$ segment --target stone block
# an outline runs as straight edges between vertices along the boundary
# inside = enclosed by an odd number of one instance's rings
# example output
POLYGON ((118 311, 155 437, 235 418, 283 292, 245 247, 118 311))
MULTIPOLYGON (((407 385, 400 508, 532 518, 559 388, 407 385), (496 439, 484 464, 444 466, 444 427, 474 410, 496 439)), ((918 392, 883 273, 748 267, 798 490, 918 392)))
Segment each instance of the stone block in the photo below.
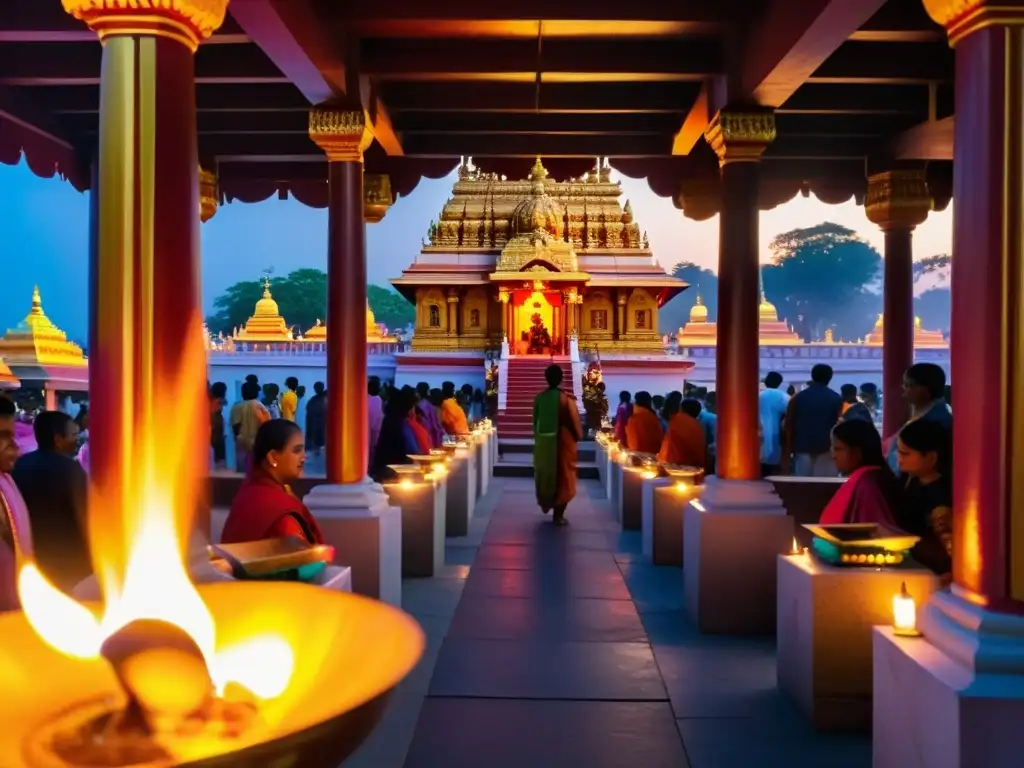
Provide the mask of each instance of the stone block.
POLYGON ((645 481, 644 515, 642 532, 643 552, 655 565, 683 566, 683 546, 684 512, 690 501, 700 496, 701 486, 670 481, 645 481), (651 483, 650 496, 646 496, 647 484, 651 483))
POLYGON ((402 509, 402 578, 433 577, 444 564, 446 526, 445 491, 446 477, 421 481, 405 480, 385 485, 384 489, 392 505, 402 509))
POLYGON ((471 450, 460 449, 447 465, 446 535, 450 537, 460 537, 468 535, 469 521, 472 516, 476 500, 475 492, 476 470, 471 450))

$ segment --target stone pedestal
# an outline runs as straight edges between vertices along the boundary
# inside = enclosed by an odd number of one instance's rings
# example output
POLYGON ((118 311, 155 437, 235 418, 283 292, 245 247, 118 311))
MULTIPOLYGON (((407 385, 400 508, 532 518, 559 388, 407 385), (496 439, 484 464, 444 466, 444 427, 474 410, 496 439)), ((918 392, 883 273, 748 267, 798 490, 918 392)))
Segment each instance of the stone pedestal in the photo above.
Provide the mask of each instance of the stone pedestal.
POLYGON ((405 480, 383 486, 391 504, 402 509, 402 578, 431 577, 443 566, 446 528, 444 478, 432 480, 417 481, 405 480))
POLYGON ((658 477, 641 479, 641 530, 642 550, 647 559, 652 559, 655 492, 674 484, 669 478, 658 477))
POLYGON ((447 465, 446 535, 450 537, 459 537, 468 535, 468 526, 475 504, 475 474, 476 470, 472 452, 461 449, 447 465))
POLYGON ((777 564, 777 673, 779 689, 792 698, 816 728, 824 730, 870 730, 872 717, 872 626, 891 625, 893 618, 893 598, 905 582, 908 593, 921 605, 939 586, 939 580, 931 571, 921 568, 840 568, 821 563, 808 554, 778 556, 777 564))
POLYGON ((352 572, 350 567, 329 565, 310 584, 337 591, 348 592, 352 592, 352 572))
POLYGON ((701 632, 727 634, 773 634, 775 629, 776 573, 776 557, 791 550, 793 523, 768 483, 757 481, 727 481, 713 477, 706 480, 701 498, 690 502, 684 512, 683 555, 685 606, 701 632))
POLYGON ((630 531, 640 530, 642 525, 642 504, 643 498, 642 489, 645 478, 650 471, 633 467, 623 466, 620 487, 619 520, 623 530, 630 531))
POLYGON ((810 546, 813 535, 802 526, 806 524, 816 524, 826 506, 844 482, 846 478, 816 478, 785 476, 771 476, 765 479, 771 483, 787 512, 793 518, 796 537, 800 546, 810 546))
POLYGON ((610 461, 609 467, 608 497, 616 521, 622 523, 622 485, 624 468, 620 460, 617 458, 610 461))
POLYGON ((325 543, 335 548, 337 563, 350 566, 352 570, 352 591, 397 606, 401 606, 401 577, 402 513, 400 508, 390 506, 387 496, 379 485, 367 481, 349 485, 320 485, 311 490, 304 499, 305 504, 316 518, 323 534, 325 543))
POLYGON ((702 486, 670 481, 644 481, 645 489, 642 538, 644 555, 656 565, 683 566, 683 542, 684 512, 690 501, 700 496, 702 486), (652 492, 647 494, 648 484, 652 492))
POLYGON ((490 432, 481 432, 474 434, 474 439, 478 447, 478 461, 477 494, 478 498, 486 494, 489 488, 491 478, 493 471, 493 465, 491 461, 492 452, 491 447, 492 436, 490 432))
POLYGON ((1015 768, 1022 764, 1024 742, 1024 616, 989 612, 945 590, 935 593, 929 603, 919 610, 918 623, 924 638, 898 638, 889 627, 875 627, 873 637, 874 700, 873 709, 873 768, 1015 768))
POLYGON ((600 442, 595 441, 595 461, 598 474, 598 478, 602 488, 607 490, 608 464, 609 458, 606 446, 600 442))

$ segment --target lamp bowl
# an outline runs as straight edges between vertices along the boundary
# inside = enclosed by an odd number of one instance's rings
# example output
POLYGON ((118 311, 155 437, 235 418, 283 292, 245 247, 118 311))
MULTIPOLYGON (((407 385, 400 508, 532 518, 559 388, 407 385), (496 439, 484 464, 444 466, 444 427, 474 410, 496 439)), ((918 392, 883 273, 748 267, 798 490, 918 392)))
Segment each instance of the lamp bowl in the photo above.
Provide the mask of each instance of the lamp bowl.
MULTIPOLYGON (((159 764, 206 768, 251 768, 289 764, 306 768, 335 768, 361 745, 378 723, 391 690, 417 665, 425 645, 424 633, 412 617, 384 603, 337 591, 284 582, 225 582, 196 587, 215 621, 218 647, 227 647, 260 635, 273 634, 285 640, 294 651, 294 670, 287 689, 280 697, 259 704, 259 722, 238 737, 196 739, 173 754, 173 762, 159 764)), ((34 631, 21 611, 0 615, 0 688, 7 693, 0 704, 5 737, 0 743, 0 765, 10 768, 48 768, 69 764, 49 758, 41 762, 29 755, 33 734, 73 708, 105 698, 126 701, 110 666, 102 659, 82 660, 69 657, 47 645, 34 631)))

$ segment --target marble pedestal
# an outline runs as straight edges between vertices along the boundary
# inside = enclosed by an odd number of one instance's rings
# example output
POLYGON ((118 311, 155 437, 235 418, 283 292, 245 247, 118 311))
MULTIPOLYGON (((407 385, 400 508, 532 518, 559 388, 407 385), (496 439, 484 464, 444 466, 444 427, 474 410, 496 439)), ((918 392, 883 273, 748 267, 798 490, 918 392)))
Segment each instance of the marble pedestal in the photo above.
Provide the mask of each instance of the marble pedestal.
POLYGON ((909 594, 920 604, 939 588, 939 579, 929 570, 922 568, 840 568, 821 563, 808 554, 778 556, 777 564, 777 676, 779 688, 794 700, 799 708, 815 727, 822 730, 870 730, 872 717, 872 626, 893 623, 893 598, 905 583, 909 594))
POLYGON ((672 485, 672 481, 667 478, 655 477, 653 478, 643 478, 641 482, 641 534, 642 552, 648 559, 652 559, 654 514, 655 495, 656 491, 672 485))
POLYGON ((616 459, 610 460, 609 467, 608 498, 616 521, 622 523, 622 517, 621 513, 622 507, 622 484, 624 468, 620 460, 616 459))
POLYGON ((690 501, 700 496, 702 485, 682 484, 660 478, 656 480, 644 481, 642 542, 644 555, 656 565, 683 566, 683 540, 684 512, 690 501))
POLYGON ((643 483, 649 470, 623 466, 621 478, 620 505, 619 520, 624 531, 634 531, 641 530, 642 522, 643 483))
POLYGON ((472 452, 461 449, 447 465, 446 536, 459 537, 468 535, 468 526, 475 504, 476 469, 472 452))
POLYGON ((873 768, 1018 768, 1024 759, 1024 617, 990 612, 971 604, 944 589, 934 594, 930 602, 919 610, 918 623, 924 638, 897 638, 890 627, 873 628, 874 692, 873 719, 873 768))
POLYGON ((482 496, 485 483, 485 471, 486 461, 484 457, 484 453, 485 447, 482 442, 482 438, 474 435, 471 439, 470 448, 472 454, 475 467, 474 484, 474 501, 482 496))
POLYGON ((600 442, 595 442, 595 462, 598 474, 598 479, 601 487, 607 490, 608 462, 608 453, 605 445, 600 442))
POLYGON ((311 490, 303 500, 317 520, 326 544, 335 548, 337 562, 352 568, 352 591, 397 606, 401 606, 401 577, 402 513, 400 508, 390 506, 387 496, 379 485, 367 481, 350 485, 320 485, 311 490))
POLYGON ((768 483, 757 481, 725 481, 713 477, 706 480, 701 498, 690 502, 684 512, 683 555, 685 606, 701 632, 725 634, 773 634, 775 629, 776 595, 776 557, 792 549, 793 523, 768 483))
POLYGON ((444 490, 446 478, 422 481, 402 481, 385 485, 384 489, 392 505, 402 508, 402 578, 432 577, 444 564, 446 523, 444 490))
POLYGON ((491 444, 493 437, 491 432, 481 432, 474 438, 477 440, 479 448, 478 459, 479 463, 477 496, 480 497, 486 494, 489 488, 491 478, 493 473, 493 469, 491 444))

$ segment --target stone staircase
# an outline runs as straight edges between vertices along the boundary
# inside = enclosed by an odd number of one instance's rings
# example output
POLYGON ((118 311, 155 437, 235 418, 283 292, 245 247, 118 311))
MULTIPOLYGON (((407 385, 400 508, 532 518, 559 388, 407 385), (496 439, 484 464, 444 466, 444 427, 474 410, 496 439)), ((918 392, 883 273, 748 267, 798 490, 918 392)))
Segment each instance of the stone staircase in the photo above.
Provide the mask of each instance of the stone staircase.
POLYGON ((564 376, 564 385, 572 386, 572 367, 567 357, 536 356, 514 357, 508 361, 506 409, 498 414, 499 438, 503 440, 532 440, 532 422, 533 404, 535 397, 547 387, 544 375, 546 368, 553 363, 561 366, 564 376))

